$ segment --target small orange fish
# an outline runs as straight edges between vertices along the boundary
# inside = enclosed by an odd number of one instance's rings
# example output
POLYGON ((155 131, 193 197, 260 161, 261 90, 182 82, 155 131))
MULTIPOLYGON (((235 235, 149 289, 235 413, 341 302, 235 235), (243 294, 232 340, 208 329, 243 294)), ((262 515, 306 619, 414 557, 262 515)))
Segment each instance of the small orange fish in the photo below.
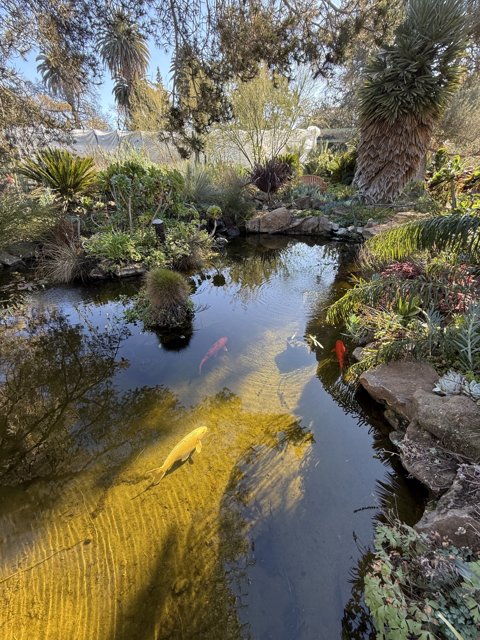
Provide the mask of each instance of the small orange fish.
POLYGON ((343 371, 344 363, 346 352, 346 348, 342 340, 337 340, 333 349, 332 347, 332 352, 335 352, 338 362, 339 362, 340 370, 343 371))
POLYGON ((211 346, 202 359, 199 366, 199 374, 201 375, 203 365, 207 362, 208 359, 218 354, 218 352, 222 350, 227 351, 227 347, 228 339, 227 337, 222 337, 218 340, 211 346))

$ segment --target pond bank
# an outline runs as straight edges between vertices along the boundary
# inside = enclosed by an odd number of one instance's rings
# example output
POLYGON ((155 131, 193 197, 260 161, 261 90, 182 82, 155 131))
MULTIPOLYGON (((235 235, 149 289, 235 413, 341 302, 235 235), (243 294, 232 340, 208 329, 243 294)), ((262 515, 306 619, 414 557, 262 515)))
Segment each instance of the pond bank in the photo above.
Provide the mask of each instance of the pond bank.
POLYGON ((458 547, 468 547, 475 551, 480 551, 480 517, 478 511, 480 496, 480 406, 465 395, 439 395, 432 391, 440 376, 426 363, 400 361, 381 365, 362 374, 359 379, 360 385, 377 401, 387 406, 386 417, 394 428, 390 438, 398 449, 401 462, 408 472, 428 488, 432 497, 421 520, 417 523, 416 528, 420 532, 437 534, 450 540, 458 547))

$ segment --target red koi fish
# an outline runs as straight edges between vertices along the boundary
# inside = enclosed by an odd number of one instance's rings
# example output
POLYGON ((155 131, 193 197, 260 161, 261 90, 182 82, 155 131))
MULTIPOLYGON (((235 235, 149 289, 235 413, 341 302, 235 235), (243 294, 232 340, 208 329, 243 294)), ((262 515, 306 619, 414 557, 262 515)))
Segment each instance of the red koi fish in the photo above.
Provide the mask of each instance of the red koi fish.
POLYGON ((335 352, 338 362, 339 362, 340 370, 343 371, 345 356, 346 352, 346 348, 342 340, 337 340, 335 344, 335 347, 330 351, 335 352))
POLYGON ((227 347, 228 339, 227 337, 222 337, 218 340, 211 346, 202 359, 199 366, 199 374, 201 375, 203 365, 212 357, 218 354, 218 352, 222 350, 227 351, 227 347))

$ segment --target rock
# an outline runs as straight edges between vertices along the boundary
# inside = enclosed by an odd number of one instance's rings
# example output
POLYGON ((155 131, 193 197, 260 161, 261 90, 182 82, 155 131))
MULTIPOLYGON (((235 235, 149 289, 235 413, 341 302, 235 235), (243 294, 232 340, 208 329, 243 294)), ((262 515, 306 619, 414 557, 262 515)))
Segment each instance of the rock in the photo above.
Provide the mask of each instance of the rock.
POLYGON ((333 232, 337 232, 339 229, 340 228, 338 224, 336 223, 332 223, 332 230, 333 232))
POLYGON ((465 465, 460 466, 451 488, 439 499, 434 510, 425 513, 415 528, 422 533, 435 533, 448 539, 459 547, 464 546, 469 547, 475 552, 480 550, 480 537, 477 533, 480 529, 480 518, 478 507, 480 500, 480 467, 476 465, 465 465))
POLYGON ((177 578, 173 584, 172 586, 172 590, 175 595, 180 595, 183 593, 189 588, 190 584, 189 580, 186 578, 177 578))
POLYGON ((363 227, 357 227, 356 229, 356 233, 360 235, 362 235, 363 231, 363 227))
POLYGON ((321 210, 324 205, 326 204, 325 200, 313 199, 311 204, 311 208, 315 210, 321 210))
POLYGON ((103 280, 108 278, 108 275, 106 271, 99 266, 95 266, 97 267, 92 268, 88 274, 88 278, 94 280, 103 280))
POLYGON ((310 217, 300 218, 295 220, 286 231, 287 233, 321 235, 327 237, 331 236, 332 224, 325 216, 308 216, 310 217))
POLYGON ((352 353, 352 359, 356 361, 357 362, 361 361, 363 354, 364 349, 361 347, 359 346, 355 348, 352 353))
POLYGON ((355 232, 356 230, 354 225, 349 225, 351 226, 347 227, 347 231, 350 233, 355 232))
POLYGON ((10 254, 4 251, 0 251, 0 263, 7 267, 15 267, 23 265, 23 262, 21 258, 10 254))
MULTIPOLYGON (((405 429, 405 420, 400 418, 392 409, 387 408, 384 412, 384 417, 385 419, 391 427, 400 433, 401 432, 403 436, 405 429)), ((393 443, 394 439, 392 438, 392 434, 389 435, 393 443)))
POLYGON ((433 437, 430 433, 420 428, 415 421, 412 421, 407 428, 404 438, 398 439, 395 443, 399 450, 402 463, 406 470, 428 488, 436 496, 440 495, 450 488, 455 478, 458 465, 456 458, 439 446, 438 440, 433 437))
POLYGON ((241 236, 240 235, 240 231, 238 227, 234 226, 230 227, 227 227, 226 232, 229 238, 233 238, 241 236))
POLYGON ((417 362, 399 361, 381 365, 360 375, 359 382, 376 401, 386 404, 396 413, 410 421, 416 416, 416 409, 413 398, 418 389, 430 392, 438 378, 438 375, 431 366, 425 363, 417 362))
POLYGON ((296 208, 300 210, 304 210, 312 208, 312 198, 309 196, 304 196, 296 199, 293 204, 296 208))
POLYGON ((347 235, 348 233, 346 228, 340 227, 340 229, 339 227, 335 233, 336 236, 340 236, 341 237, 347 235))
POLYGON ((414 394, 413 399, 416 418, 419 426, 432 434, 447 448, 456 453, 460 454, 476 461, 480 461, 480 407, 472 400, 465 395, 439 396, 424 388, 420 387, 414 394))
POLYGON ((270 233, 268 234, 284 231, 289 227, 293 220, 293 214, 285 207, 281 207, 272 211, 258 214, 253 218, 247 221, 246 226, 247 231, 259 233, 270 233))
POLYGON ((376 224, 373 220, 369 220, 363 229, 362 235, 366 239, 404 223, 424 217, 426 215, 415 211, 397 212, 389 221, 376 224))
POLYGON ((114 272, 116 276, 120 278, 137 276, 145 274, 146 270, 144 266, 140 264, 134 264, 123 267, 116 267, 114 272))
POLYGON ((31 242, 18 242, 13 244, 8 247, 8 252, 14 256, 19 257, 23 259, 31 259, 35 257, 38 249, 38 244, 31 242))

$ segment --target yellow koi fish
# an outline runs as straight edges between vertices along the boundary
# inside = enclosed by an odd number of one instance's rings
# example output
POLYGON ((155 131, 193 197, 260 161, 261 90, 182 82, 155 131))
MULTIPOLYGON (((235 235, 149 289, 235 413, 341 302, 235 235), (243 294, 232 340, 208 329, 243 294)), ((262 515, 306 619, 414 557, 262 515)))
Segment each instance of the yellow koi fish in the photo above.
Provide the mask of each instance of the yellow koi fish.
POLYGON ((162 475, 157 479, 158 483, 176 462, 181 461, 186 461, 194 451, 201 452, 202 448, 201 440, 209 429, 205 425, 194 430, 187 435, 174 447, 161 466, 151 471, 151 473, 158 472, 162 475))

